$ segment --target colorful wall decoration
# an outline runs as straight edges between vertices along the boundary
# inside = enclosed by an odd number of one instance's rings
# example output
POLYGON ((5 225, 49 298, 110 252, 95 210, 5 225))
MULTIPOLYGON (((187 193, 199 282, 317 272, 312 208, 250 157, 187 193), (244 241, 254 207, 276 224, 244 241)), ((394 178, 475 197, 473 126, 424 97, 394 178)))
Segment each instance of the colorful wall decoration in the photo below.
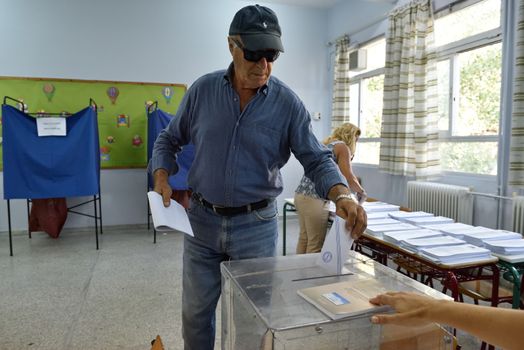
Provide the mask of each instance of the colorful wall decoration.
MULTIPOLYGON (((147 105, 155 101, 159 102, 158 107, 171 114, 175 113, 186 90, 186 85, 180 84, 103 81, 34 78, 0 77, 0 98, 8 96, 23 102, 19 107, 30 113, 58 113, 65 112, 74 113, 88 106, 90 98, 94 100, 98 107, 98 117, 102 168, 137 168, 146 166, 147 152, 147 105)), ((1 137, 0 135, 0 155, 2 150, 1 137)), ((3 161, 0 156, 0 168, 3 161)))

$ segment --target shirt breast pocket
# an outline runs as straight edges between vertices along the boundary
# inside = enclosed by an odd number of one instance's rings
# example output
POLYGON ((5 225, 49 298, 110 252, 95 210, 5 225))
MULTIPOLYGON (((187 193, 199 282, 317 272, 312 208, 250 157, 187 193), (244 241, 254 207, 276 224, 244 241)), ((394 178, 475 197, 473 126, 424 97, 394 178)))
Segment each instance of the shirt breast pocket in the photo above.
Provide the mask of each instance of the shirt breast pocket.
POLYGON ((281 143, 283 135, 282 130, 278 130, 273 127, 266 124, 257 123, 253 125, 257 135, 258 147, 267 153, 266 154, 270 156, 272 160, 276 160, 280 154, 281 143))

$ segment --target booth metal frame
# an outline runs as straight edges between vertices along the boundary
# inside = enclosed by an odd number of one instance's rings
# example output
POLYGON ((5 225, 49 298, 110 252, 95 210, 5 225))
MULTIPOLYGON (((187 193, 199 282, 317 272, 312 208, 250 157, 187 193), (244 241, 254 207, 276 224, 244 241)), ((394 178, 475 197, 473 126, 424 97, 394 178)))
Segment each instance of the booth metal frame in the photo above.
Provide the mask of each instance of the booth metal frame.
MULTIPOLYGON (((67 208, 67 212, 88 217, 93 218, 95 223, 95 228, 96 250, 99 250, 99 240, 98 236, 100 224, 100 234, 103 234, 102 221, 102 214, 101 195, 100 182, 99 180, 98 194, 93 195, 92 199, 83 202, 67 208), (80 212, 73 210, 88 203, 93 203, 94 214, 93 215, 80 212)), ((12 231, 11 218, 10 199, 6 199, 7 203, 8 229, 9 240, 10 256, 13 256, 12 231)), ((43 115, 47 116, 51 115, 64 116, 68 116, 72 114, 68 113, 52 113, 46 112, 44 113, 36 112, 26 114, 33 115, 43 115)), ((26 199, 28 223, 28 233, 30 240, 32 237, 31 232, 29 228, 30 208, 31 199, 26 199)), ((7 104, 8 99, 23 106, 23 101, 18 100, 8 96, 4 96, 3 104, 7 104)), ((90 99, 89 106, 93 107, 96 111, 98 107, 96 103, 93 99, 90 99)))

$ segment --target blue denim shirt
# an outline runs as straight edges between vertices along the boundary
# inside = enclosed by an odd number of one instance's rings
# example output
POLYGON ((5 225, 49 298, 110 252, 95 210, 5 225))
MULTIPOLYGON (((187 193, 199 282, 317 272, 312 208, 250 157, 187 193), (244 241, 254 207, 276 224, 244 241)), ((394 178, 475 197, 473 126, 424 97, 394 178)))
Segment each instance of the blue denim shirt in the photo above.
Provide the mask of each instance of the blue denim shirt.
POLYGON ((266 85, 260 88, 241 113, 238 93, 233 88, 231 75, 233 68, 232 64, 227 71, 223 70, 202 76, 190 87, 184 96, 176 114, 167 127, 159 135, 155 143, 148 170, 152 173, 159 168, 165 168, 170 175, 177 172, 176 154, 182 146, 192 141, 195 147, 195 157, 188 176, 189 187, 213 204, 225 206, 240 206, 266 199, 277 197, 282 191, 283 186, 280 170, 287 162, 292 152, 304 167, 305 174, 314 181, 318 195, 326 198, 330 188, 337 184, 348 184, 333 161, 331 152, 320 144, 312 132, 309 114, 300 99, 280 80, 271 76, 266 85))

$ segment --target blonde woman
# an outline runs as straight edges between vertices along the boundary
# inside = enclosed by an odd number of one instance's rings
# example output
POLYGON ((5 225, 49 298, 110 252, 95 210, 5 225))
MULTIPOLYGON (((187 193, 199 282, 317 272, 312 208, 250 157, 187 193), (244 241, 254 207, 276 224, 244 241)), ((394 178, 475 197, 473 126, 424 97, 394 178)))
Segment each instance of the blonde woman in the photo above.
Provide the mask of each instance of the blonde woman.
MULTIPOLYGON (((297 254, 311 253, 320 252, 323 245, 327 229, 329 213, 329 201, 320 198, 316 192, 314 183, 307 177, 303 176, 300 183, 295 192, 294 202, 298 213, 300 230, 298 242, 296 250, 297 254)), ((338 165, 341 172, 347 180, 350 189, 355 192, 361 204, 367 197, 366 193, 353 172, 351 166, 351 161, 355 153, 357 142, 361 133, 360 129, 356 126, 350 123, 345 123, 334 130, 332 134, 323 141, 324 145, 333 152, 334 159, 338 165)))

